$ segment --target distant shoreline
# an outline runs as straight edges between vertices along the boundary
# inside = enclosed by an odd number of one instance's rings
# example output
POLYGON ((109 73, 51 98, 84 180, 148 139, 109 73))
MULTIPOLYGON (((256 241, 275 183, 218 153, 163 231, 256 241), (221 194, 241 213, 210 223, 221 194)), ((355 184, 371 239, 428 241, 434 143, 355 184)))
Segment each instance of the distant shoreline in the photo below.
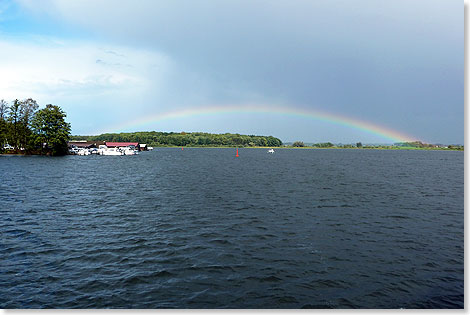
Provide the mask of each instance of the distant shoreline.
POLYGON ((403 150, 414 149, 427 150, 463 150, 465 146, 457 144, 438 144, 424 143, 420 141, 403 142, 379 144, 373 144, 363 143, 359 141, 347 144, 328 142, 313 143, 300 141, 288 142, 285 143, 278 138, 272 136, 236 134, 230 133, 217 134, 202 132, 178 132, 142 131, 140 132, 107 133, 91 136, 71 135, 71 142, 113 142, 133 142, 143 144, 154 147, 213 147, 266 148, 330 148, 359 149, 390 149, 394 150, 398 149, 403 150))
MULTIPOLYGON (((391 146, 389 147, 364 147, 360 148, 354 147, 322 147, 306 146, 302 147, 284 146, 280 147, 272 146, 262 146, 264 147, 256 146, 238 146, 239 149, 316 149, 323 150, 328 149, 363 150, 415 150, 438 151, 464 151, 464 149, 456 148, 426 148, 404 147, 395 147, 391 146)), ((215 148, 238 148, 235 146, 154 146, 154 148, 215 148)))
POLYGON ((314 147, 308 146, 310 147, 284 147, 282 148, 289 149, 322 149, 320 150, 329 149, 334 149, 355 150, 415 150, 436 151, 464 151, 464 149, 454 148, 425 148, 403 147, 365 147, 361 148, 351 147, 347 148, 343 147, 332 147, 326 148, 314 147))
MULTIPOLYGON (((247 147, 241 146, 238 147, 234 146, 154 146, 154 148, 184 148, 182 149, 190 148, 194 149, 203 148, 207 148, 211 149, 222 148, 231 149, 229 148, 250 149, 285 149, 289 150, 293 149, 308 150, 391 150, 389 151, 398 150, 409 150, 432 151, 460 151, 464 152, 464 148, 425 148, 389 146, 379 147, 364 147, 360 148, 354 147, 320 147, 306 146, 302 147, 284 146, 280 147, 272 146, 273 147, 245 146, 247 147)), ((0 156, 40 156, 40 154, 22 153, 0 153, 0 156)))

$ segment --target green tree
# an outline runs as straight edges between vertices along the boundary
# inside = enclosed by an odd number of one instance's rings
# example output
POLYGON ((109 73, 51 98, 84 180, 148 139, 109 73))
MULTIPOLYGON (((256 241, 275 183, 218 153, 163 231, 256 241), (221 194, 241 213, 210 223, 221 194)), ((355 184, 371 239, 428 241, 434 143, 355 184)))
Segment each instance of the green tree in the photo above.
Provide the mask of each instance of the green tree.
POLYGON ((19 111, 20 115, 19 117, 18 132, 19 144, 20 146, 29 150, 32 148, 32 133, 30 127, 31 121, 35 113, 39 106, 35 100, 29 98, 20 102, 19 107, 19 111))
POLYGON ((362 148, 362 146, 363 146, 361 142, 357 142, 359 143, 356 143, 356 147, 358 148, 362 148))
POLYGON ((256 139, 255 142, 257 146, 261 146, 262 147, 267 146, 267 139, 265 137, 259 136, 254 139, 256 139))
POLYGON ((67 143, 70 137, 71 125, 65 121, 66 113, 58 106, 49 104, 43 109, 37 111, 32 120, 31 125, 34 137, 34 143, 41 148, 41 153, 49 155, 65 155, 67 152, 67 143))
POLYGON ((333 147, 334 146, 331 142, 327 142, 325 143, 319 143, 313 144, 314 147, 318 147, 323 148, 333 147))
POLYGON ((3 147, 7 142, 7 133, 9 128, 8 127, 7 117, 9 110, 8 104, 4 99, 0 100, 0 151, 3 151, 3 147))
POLYGON ((20 101, 17 99, 15 99, 9 109, 7 120, 9 124, 8 137, 9 144, 15 148, 16 149, 18 149, 20 145, 19 137, 20 121, 21 114, 20 113, 20 101))
POLYGON ((295 141, 292 146, 295 147, 303 147, 305 146, 303 142, 301 141, 295 141))
POLYGON ((267 137, 267 145, 270 146, 280 146, 282 145, 282 141, 279 140, 281 139, 278 139, 272 136, 268 136, 270 137, 267 137))
POLYGON ((233 138, 232 136, 232 141, 234 145, 239 146, 243 144, 243 138, 238 134, 236 134, 233 138))

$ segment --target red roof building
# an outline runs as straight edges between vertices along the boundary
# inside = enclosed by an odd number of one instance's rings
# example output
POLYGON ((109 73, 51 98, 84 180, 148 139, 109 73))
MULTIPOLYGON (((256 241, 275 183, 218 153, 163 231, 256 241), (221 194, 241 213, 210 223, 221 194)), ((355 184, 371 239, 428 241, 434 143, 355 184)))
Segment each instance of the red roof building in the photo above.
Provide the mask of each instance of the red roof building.
POLYGON ((98 146, 106 143, 103 141, 69 141, 68 144, 69 147, 86 148, 95 148, 100 147, 98 146))
POLYGON ((105 142, 106 146, 110 148, 116 147, 120 147, 135 146, 137 148, 139 148, 139 143, 135 142, 105 142))

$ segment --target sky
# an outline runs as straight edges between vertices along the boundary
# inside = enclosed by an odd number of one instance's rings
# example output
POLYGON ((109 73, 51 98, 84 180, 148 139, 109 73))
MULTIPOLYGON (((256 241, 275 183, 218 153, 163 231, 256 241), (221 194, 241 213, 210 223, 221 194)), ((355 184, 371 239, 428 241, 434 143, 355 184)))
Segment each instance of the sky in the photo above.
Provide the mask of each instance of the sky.
POLYGON ((32 97, 42 106, 51 103, 64 109, 74 134, 88 135, 106 132, 141 131, 192 131, 270 135, 285 141, 352 143, 391 143, 401 139, 450 144, 464 143, 464 7, 460 0, 397 0, 393 1, 351 0, 201 0, 121 1, 101 0, 0 0, 0 98, 8 101, 32 97), (404 137, 390 137, 398 133, 404 137), (226 108, 239 108, 230 112, 226 108))

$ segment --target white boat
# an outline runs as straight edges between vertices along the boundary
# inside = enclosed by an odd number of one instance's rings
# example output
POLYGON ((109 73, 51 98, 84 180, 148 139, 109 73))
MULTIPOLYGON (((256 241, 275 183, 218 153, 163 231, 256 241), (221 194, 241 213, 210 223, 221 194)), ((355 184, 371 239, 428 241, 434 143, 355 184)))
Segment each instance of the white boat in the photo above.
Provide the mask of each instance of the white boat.
POLYGON ((148 152, 149 151, 153 150, 153 147, 147 147, 148 152))
POLYGON ((274 149, 270 149, 266 152, 270 153, 274 153, 275 152, 274 149))
POLYGON ((84 148, 80 148, 77 153, 77 155, 79 155, 84 156, 89 155, 91 154, 89 150, 89 149, 84 148))
POLYGON ((98 149, 94 148, 90 149, 84 148, 72 148, 69 150, 70 154, 84 155, 88 155, 95 154, 109 156, 135 155, 139 154, 137 149, 133 146, 123 147, 116 147, 110 148, 105 145, 100 145, 98 149))
POLYGON ((138 154, 138 150, 134 149, 135 148, 126 147, 125 148, 121 148, 121 149, 125 156, 126 155, 136 155, 138 154))
POLYGON ((74 148, 70 148, 69 150, 69 154, 73 155, 77 155, 78 153, 78 149, 74 148))
POLYGON ((105 148, 100 146, 99 150, 98 148, 98 152, 100 155, 111 156, 119 156, 124 155, 124 152, 122 151, 118 148, 105 148))

